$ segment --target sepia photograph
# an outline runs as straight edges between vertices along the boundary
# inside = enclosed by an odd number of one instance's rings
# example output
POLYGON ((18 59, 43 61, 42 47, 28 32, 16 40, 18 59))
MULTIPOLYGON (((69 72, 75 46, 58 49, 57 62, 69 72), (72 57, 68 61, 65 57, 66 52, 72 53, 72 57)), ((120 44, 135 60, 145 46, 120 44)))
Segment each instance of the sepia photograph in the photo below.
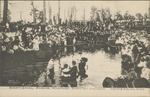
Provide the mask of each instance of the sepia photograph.
MULTIPOLYGON (((29 89, 36 88, 53 88, 53 90, 62 89, 75 89, 86 90, 93 89, 91 90, 115 89, 123 88, 126 89, 150 89, 150 1, 123 1, 119 0, 109 1, 105 0, 95 1, 79 1, 71 0, 73 1, 55 0, 0 0, 0 87, 8 87, 8 89, 23 88, 29 89)), ((146 95, 150 95, 148 91, 146 95)))

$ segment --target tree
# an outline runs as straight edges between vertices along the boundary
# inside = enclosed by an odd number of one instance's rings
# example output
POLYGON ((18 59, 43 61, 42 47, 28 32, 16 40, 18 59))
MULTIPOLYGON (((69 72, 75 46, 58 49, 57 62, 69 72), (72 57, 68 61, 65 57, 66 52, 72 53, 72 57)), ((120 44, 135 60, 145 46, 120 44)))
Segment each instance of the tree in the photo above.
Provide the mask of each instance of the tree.
POLYGON ((3 14, 3 23, 5 27, 6 25, 6 24, 8 21, 8 16, 7 18, 8 12, 8 0, 4 0, 4 6, 3 11, 4 9, 3 14))
POLYGON ((100 21, 100 16, 98 12, 96 12, 96 21, 100 21))
POLYGON ((41 24, 43 22, 44 18, 44 12, 43 11, 39 11, 39 10, 35 8, 32 10, 31 11, 30 15, 33 15, 34 14, 35 18, 35 24, 38 20, 41 24), (34 13, 33 13, 33 12, 34 12, 34 13))
POLYGON ((106 8, 107 9, 104 9, 103 13, 104 11, 104 19, 109 20, 110 20, 112 16, 110 12, 110 9, 106 8))
POLYGON ((94 6, 92 6, 91 9, 91 15, 92 13, 91 19, 92 21, 95 20, 96 12, 97 12, 97 8, 94 6))
POLYGON ((56 25, 56 17, 54 15, 53 18, 54 25, 56 25))
POLYGON ((36 23, 37 22, 37 18, 39 13, 39 10, 35 8, 33 8, 30 13, 31 17, 32 15, 34 20, 32 20, 36 23))
POLYGON ((135 17, 132 15, 128 13, 130 12, 126 11, 123 17, 125 19, 123 20, 128 20, 132 21, 135 20, 135 17))
POLYGON ((146 12, 143 17, 145 20, 148 19, 148 14, 146 12))
POLYGON ((44 12, 43 11, 39 11, 39 15, 38 13, 37 18, 40 22, 41 23, 43 23, 44 19, 44 12))
POLYGON ((143 19, 143 17, 141 13, 137 13, 136 16, 139 21, 142 21, 143 19))
POLYGON ((135 18, 132 14, 130 17, 131 20, 135 20, 135 18))
POLYGON ((69 20, 71 22, 74 20, 76 20, 76 11, 77 11, 75 6, 73 6, 73 8, 72 6, 68 12, 69 20))
POLYGON ((123 17, 120 13, 120 11, 117 11, 115 16, 116 18, 116 20, 123 20, 123 17))
POLYGON ((127 10, 124 15, 124 19, 127 20, 129 20, 130 15, 129 14, 127 10))
POLYGON ((8 8, 7 15, 7 22, 10 22, 11 20, 11 15, 10 17, 11 13, 11 12, 8 8))

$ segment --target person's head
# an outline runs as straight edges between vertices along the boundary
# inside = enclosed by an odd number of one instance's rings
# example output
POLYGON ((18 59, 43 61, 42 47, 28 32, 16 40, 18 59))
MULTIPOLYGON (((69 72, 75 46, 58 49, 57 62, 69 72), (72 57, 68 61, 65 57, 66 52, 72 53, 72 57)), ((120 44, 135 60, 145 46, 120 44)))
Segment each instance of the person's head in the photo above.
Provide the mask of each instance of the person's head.
POLYGON ((145 61, 144 57, 141 57, 141 61, 144 62, 145 61))
POLYGON ((64 64, 64 68, 68 68, 68 64, 64 64))
POLYGON ((10 39, 8 40, 13 41, 13 38, 11 37, 8 38, 10 39))
POLYGON ((74 61, 72 61, 72 65, 76 65, 76 62, 74 61))
POLYGON ((85 63, 89 60, 87 58, 83 57, 81 58, 81 62, 85 63))
POLYGON ((145 58, 146 61, 150 61, 150 56, 147 55, 145 58))
POLYGON ((80 55, 82 55, 82 52, 79 52, 80 55))

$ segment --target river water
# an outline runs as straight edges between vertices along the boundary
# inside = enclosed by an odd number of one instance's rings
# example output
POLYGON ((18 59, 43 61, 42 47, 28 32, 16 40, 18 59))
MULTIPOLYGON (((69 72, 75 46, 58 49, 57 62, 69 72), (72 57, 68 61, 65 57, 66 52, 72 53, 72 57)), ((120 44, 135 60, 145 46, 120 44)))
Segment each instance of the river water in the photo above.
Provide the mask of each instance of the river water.
POLYGON ((56 87, 60 87, 60 68, 62 68, 65 63, 66 63, 71 66, 72 59, 78 62, 79 62, 81 57, 85 57, 88 58, 87 66, 86 69, 86 73, 88 76, 88 78, 84 79, 81 83, 78 78, 78 86, 76 87, 98 88, 102 87, 102 83, 106 76, 107 77, 116 78, 120 76, 121 68, 121 55, 110 48, 106 46, 100 46, 102 45, 96 46, 84 46, 83 45, 81 46, 72 47, 67 47, 63 48, 63 52, 60 53, 67 54, 58 60, 57 58, 54 63, 55 63, 54 67, 55 75, 54 80, 55 78, 55 84, 52 85, 50 81, 47 77, 48 72, 47 71, 48 66, 48 62, 35 62, 34 64, 30 64, 30 65, 25 64, 18 66, 12 63, 11 66, 7 67, 4 66, 3 68, 2 75, 2 81, 4 86, 37 86, 52 87, 50 86, 56 87), (81 50, 82 54, 77 53, 81 50), (74 55, 70 54, 74 51, 74 55))

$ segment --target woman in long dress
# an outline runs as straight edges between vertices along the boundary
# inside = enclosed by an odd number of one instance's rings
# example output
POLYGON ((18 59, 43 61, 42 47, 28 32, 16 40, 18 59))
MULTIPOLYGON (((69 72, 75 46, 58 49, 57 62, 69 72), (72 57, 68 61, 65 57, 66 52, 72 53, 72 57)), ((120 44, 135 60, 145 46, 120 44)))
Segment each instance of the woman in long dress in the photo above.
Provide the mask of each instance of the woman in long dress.
POLYGON ((40 43, 37 35, 33 40, 32 43, 33 41, 33 50, 38 51, 39 49, 39 45, 40 43))

